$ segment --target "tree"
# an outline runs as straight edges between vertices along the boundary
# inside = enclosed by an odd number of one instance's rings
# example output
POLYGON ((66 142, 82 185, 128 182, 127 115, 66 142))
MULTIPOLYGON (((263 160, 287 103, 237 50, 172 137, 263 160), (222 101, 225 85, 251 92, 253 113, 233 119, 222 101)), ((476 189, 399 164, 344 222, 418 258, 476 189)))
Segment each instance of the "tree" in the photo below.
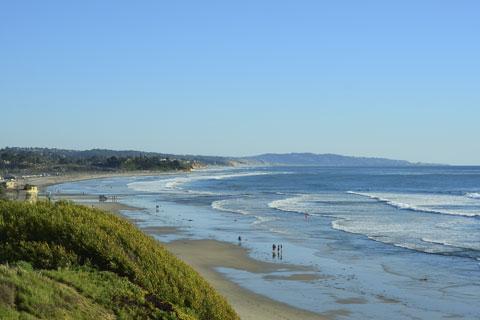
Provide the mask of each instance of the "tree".
POLYGON ((115 168, 119 168, 121 165, 123 161, 115 156, 109 157, 111 158, 106 159, 106 163, 105 163, 107 167, 115 168))
POLYGON ((72 162, 73 161, 69 158, 67 157, 63 157, 59 160, 59 164, 71 164, 72 162))

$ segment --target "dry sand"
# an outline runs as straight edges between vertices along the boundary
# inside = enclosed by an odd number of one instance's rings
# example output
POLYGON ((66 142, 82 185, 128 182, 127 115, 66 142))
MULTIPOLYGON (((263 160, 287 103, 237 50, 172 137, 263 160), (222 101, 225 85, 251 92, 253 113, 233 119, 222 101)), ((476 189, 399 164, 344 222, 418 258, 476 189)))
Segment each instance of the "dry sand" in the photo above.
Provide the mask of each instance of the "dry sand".
MULTIPOLYGON (((277 264, 258 261, 248 257, 248 249, 228 243, 211 240, 189 240, 185 239, 162 244, 172 253, 195 269, 201 275, 221 294, 226 298, 242 319, 247 320, 267 320, 280 319, 284 320, 311 319, 330 319, 338 315, 345 315, 349 312, 345 310, 338 310, 330 311, 324 316, 285 304, 255 293, 238 285, 213 268, 220 267, 231 268, 261 274, 271 273, 267 276, 273 279, 308 281, 318 278, 309 268, 283 264, 277 264), (284 277, 270 274, 280 270, 284 271, 291 271, 297 273, 288 279, 284 277)), ((127 174, 78 174, 66 176, 31 178, 24 183, 35 184, 44 190, 48 186, 66 182, 102 178, 116 176, 131 176, 136 174, 129 173, 127 174)), ((75 199, 78 203, 117 213, 120 216, 135 223, 132 219, 122 214, 119 210, 143 210, 139 208, 132 207, 116 202, 81 202, 82 198, 91 200, 91 196, 73 195, 62 195, 63 199, 75 199)), ((147 234, 160 236, 163 234, 180 232, 173 227, 166 226, 162 227, 152 227, 141 229, 147 234)), ((145 175, 152 175, 152 173, 141 172, 145 175)))

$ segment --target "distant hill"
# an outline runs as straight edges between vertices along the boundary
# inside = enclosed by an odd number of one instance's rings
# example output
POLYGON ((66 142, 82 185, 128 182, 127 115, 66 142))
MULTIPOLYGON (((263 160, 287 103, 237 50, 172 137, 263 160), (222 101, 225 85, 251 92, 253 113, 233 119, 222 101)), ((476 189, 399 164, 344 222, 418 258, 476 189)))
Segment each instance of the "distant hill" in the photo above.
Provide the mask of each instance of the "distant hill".
POLYGON ((27 147, 7 147, 0 150, 0 154, 7 153, 27 156, 30 157, 32 156, 46 158, 67 158, 71 160, 99 158, 122 157, 145 157, 149 158, 156 157, 175 159, 182 161, 189 161, 196 162, 202 165, 230 165, 229 161, 226 157, 194 155, 179 155, 154 152, 149 152, 130 150, 116 150, 102 149, 80 150, 74 150, 51 148, 27 147))
POLYGON ((237 161, 244 164, 253 165, 281 165, 304 166, 405 166, 428 165, 432 164, 414 163, 403 160, 394 160, 383 158, 357 157, 332 154, 295 153, 285 154, 274 154, 270 153, 256 156, 237 158, 237 161))
POLYGON ((395 160, 382 158, 346 156, 334 154, 294 153, 284 154, 275 154, 271 153, 247 157, 228 157, 193 155, 178 155, 162 153, 130 150, 110 150, 106 149, 74 150, 43 148, 6 147, 0 150, 0 172, 9 172, 24 171, 29 172, 62 171, 120 170, 183 170, 192 167, 254 165, 260 165, 264 166, 275 165, 308 166, 414 166, 434 164, 414 163, 402 160, 395 160))

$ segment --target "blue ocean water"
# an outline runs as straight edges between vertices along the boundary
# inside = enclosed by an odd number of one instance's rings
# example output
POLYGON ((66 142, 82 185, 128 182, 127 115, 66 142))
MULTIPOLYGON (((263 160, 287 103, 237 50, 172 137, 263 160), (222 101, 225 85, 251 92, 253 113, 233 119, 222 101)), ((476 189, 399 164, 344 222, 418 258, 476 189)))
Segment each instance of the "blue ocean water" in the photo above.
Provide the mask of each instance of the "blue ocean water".
POLYGON ((184 237, 196 239, 209 238, 236 243, 238 235, 243 237, 242 245, 250 248, 253 258, 283 264, 293 264, 312 267, 311 273, 319 275, 318 280, 301 281, 285 280, 289 275, 253 274, 241 270, 219 269, 222 273, 249 289, 286 303, 322 314, 329 314, 336 310, 347 310, 346 319, 382 318, 387 319, 437 319, 445 317, 480 318, 480 167, 428 167, 375 168, 339 167, 243 167, 208 169, 189 174, 146 177, 116 178, 69 183, 52 187, 62 192, 84 192, 88 194, 110 194, 123 195, 121 202, 147 209, 136 212, 125 212, 140 219, 139 227, 158 226, 174 226, 185 232, 161 237, 160 241, 169 241, 184 237), (283 245, 283 254, 272 256, 272 243, 283 245))

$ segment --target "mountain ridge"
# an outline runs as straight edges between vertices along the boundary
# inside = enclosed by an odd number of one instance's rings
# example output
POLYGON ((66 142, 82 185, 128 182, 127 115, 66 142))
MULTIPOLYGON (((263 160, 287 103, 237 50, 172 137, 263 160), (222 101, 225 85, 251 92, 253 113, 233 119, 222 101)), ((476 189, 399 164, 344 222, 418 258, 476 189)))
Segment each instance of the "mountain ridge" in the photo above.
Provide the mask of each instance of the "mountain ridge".
POLYGON ((385 158, 371 157, 363 157, 347 156, 329 153, 324 154, 304 153, 286 153, 282 154, 272 153, 268 153, 260 155, 236 158, 238 162, 250 165, 281 165, 304 166, 314 165, 319 166, 422 166, 445 165, 445 164, 424 163, 418 162, 415 163, 404 160, 397 160, 385 158))

